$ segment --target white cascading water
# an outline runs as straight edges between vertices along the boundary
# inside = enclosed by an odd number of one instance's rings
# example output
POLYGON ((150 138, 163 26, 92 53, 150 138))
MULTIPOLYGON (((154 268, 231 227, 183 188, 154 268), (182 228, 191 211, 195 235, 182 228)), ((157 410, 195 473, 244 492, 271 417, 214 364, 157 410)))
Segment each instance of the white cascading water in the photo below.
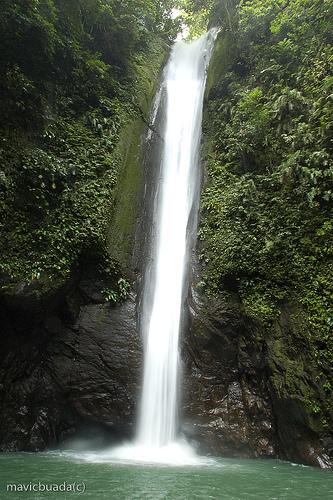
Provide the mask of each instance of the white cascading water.
POLYGON ((146 283, 145 294, 154 299, 147 315, 143 310, 143 323, 142 327, 145 340, 144 377, 139 426, 137 440, 138 444, 147 448, 158 449, 175 442, 177 429, 177 406, 179 359, 179 351, 178 347, 183 299, 183 286, 187 266, 186 259, 188 252, 188 228, 190 213, 198 193, 198 153, 200 145, 203 98, 205 88, 206 72, 213 41, 212 32, 191 43, 180 41, 174 45, 164 76, 164 85, 166 93, 166 121, 162 165, 160 194, 157 205, 155 241, 152 246, 153 282, 146 283))
POLYGON ((179 371, 179 338, 182 315, 184 287, 188 265, 189 246, 195 227, 196 214, 190 212, 198 206, 200 172, 199 167, 199 153, 201 134, 202 112, 207 70, 217 31, 214 29, 189 44, 184 41, 175 42, 164 74, 164 79, 152 114, 153 122, 157 115, 157 108, 162 101, 160 96, 165 93, 165 122, 161 170, 155 201, 150 261, 145 282, 142 318, 142 332, 145 342, 143 387, 137 435, 133 443, 113 449, 104 458, 178 464, 196 464, 198 460, 190 446, 183 440, 177 438, 177 418, 179 371))
POLYGON ((161 455, 161 451, 174 446, 177 436, 177 418, 179 363, 179 339, 183 302, 183 287, 186 276, 189 239, 188 231, 190 215, 199 192, 199 171, 198 156, 200 145, 203 101, 206 79, 206 72, 213 46, 216 30, 211 31, 192 43, 180 41, 174 45, 168 64, 165 70, 163 86, 166 93, 166 120, 159 194, 157 198, 157 211, 154 222, 156 228, 151 251, 152 269, 149 274, 154 278, 146 281, 144 293, 146 297, 143 302, 148 311, 143 311, 142 329, 145 341, 144 372, 142 397, 136 443, 148 458, 161 455), (150 305, 147 297, 153 301, 150 305))

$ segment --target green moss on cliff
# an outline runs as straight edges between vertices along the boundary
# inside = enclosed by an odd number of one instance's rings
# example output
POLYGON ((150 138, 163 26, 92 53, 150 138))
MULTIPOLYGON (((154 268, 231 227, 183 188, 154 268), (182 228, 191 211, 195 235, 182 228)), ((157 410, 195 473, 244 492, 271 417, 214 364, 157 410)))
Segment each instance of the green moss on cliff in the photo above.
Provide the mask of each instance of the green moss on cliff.
POLYGON ((166 49, 165 44, 155 43, 150 55, 149 60, 145 59, 137 67, 137 72, 139 76, 140 86, 138 97, 139 117, 131 121, 123 130, 117 147, 116 154, 121 160, 121 170, 116 191, 116 198, 108 231, 108 249, 110 254, 125 267, 130 264, 134 237, 135 225, 140 212, 140 196, 144 180, 143 176, 144 172, 142 165, 141 150, 143 134, 149 115, 150 106, 156 91, 159 80, 159 73, 165 59, 166 49))
POLYGON ((333 15, 332 6, 329 2, 292 1, 281 5, 276 2, 243 2, 230 12, 235 31, 230 35, 230 19, 223 20, 208 78, 209 90, 205 121, 205 134, 208 147, 205 162, 208 178, 203 194, 199 236, 202 242, 201 260, 204 271, 203 282, 208 296, 219 296, 224 289, 238 294, 246 314, 263 328, 271 357, 272 383, 283 398, 296 396, 314 418, 313 426, 323 430, 332 416, 332 376, 330 367, 333 362, 332 322, 333 314, 333 284, 332 219, 333 214, 332 83, 332 28, 327 22, 327 16, 333 15), (286 306, 296 302, 303 313, 297 328, 281 328, 277 336, 275 329, 286 306))

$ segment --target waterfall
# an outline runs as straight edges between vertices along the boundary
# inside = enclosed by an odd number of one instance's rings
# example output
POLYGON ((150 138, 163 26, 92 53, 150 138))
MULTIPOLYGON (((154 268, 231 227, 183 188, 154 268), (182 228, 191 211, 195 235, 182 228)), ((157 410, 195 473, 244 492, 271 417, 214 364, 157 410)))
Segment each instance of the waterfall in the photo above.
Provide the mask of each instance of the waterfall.
POLYGON ((159 112, 157 107, 163 107, 161 114, 164 120, 160 172, 156 189, 150 245, 150 255, 148 260, 142 301, 141 330, 145 344, 143 385, 137 434, 133 444, 116 449, 113 454, 115 458, 162 462, 188 462, 193 453, 189 446, 177 438, 177 420, 179 372, 179 341, 191 241, 195 241, 196 224, 200 182, 199 153, 201 136, 202 112, 207 70, 217 30, 213 29, 190 44, 180 40, 173 45, 168 64, 164 70, 162 85, 152 113, 153 122, 159 112))
POLYGON ((201 133, 202 111, 207 69, 213 45, 215 29, 190 44, 180 40, 174 45, 165 71, 162 87, 166 95, 165 126, 160 182, 156 197, 156 212, 153 223, 155 229, 151 246, 151 263, 144 291, 144 309, 142 313, 142 331, 145 341, 144 372, 142 396, 137 441, 139 445, 152 448, 161 448, 175 441, 177 432, 177 414, 179 359, 179 350, 178 346, 183 305, 184 285, 186 278, 189 243, 195 224, 190 224, 190 215, 197 202, 199 190, 199 153, 201 133))

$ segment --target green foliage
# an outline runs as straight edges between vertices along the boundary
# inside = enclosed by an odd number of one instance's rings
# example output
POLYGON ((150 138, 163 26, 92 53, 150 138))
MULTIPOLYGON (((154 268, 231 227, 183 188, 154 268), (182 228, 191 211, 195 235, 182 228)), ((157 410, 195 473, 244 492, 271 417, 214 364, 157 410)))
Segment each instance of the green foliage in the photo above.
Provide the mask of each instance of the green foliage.
POLYGON ((182 22, 188 29, 188 36, 191 40, 191 38, 195 38, 199 36, 206 31, 208 25, 212 2, 203 2, 199 0, 180 0, 177 6, 180 11, 180 18, 182 22))
POLYGON ((171 21, 169 13, 174 1, 142 0, 136 2, 111 0, 3 0, 0 24, 0 90, 2 98, 0 105, 0 212, 1 228, 0 251, 1 255, 0 272, 11 279, 32 281, 41 277, 68 276, 73 268, 77 267, 85 254, 95 254, 101 248, 107 277, 116 276, 114 297, 120 300, 125 297, 127 289, 116 262, 108 264, 106 248, 117 243, 106 238, 124 153, 119 144, 125 140, 122 136, 128 124, 140 118, 143 95, 150 92, 153 65, 160 64, 162 47, 174 37, 179 23, 171 21))
POLYGON ((234 11, 237 0, 179 0, 175 2, 176 6, 180 11, 179 21, 188 28, 188 39, 196 38, 206 32, 209 27, 216 26, 220 26, 224 24, 228 30, 233 31, 233 23, 232 12, 234 11))
MULTIPOLYGON (((333 252, 332 248, 333 184, 333 111, 332 86, 333 52, 331 42, 333 35, 332 24, 328 21, 333 14, 333 5, 330 1, 304 0, 253 0, 240 2, 230 13, 234 31, 230 36, 230 19, 221 19, 222 29, 216 47, 219 52, 213 55, 214 82, 209 80, 209 98, 205 127, 210 143, 206 161, 208 180, 203 194, 201 223, 199 234, 201 241, 201 260, 204 270, 203 281, 208 295, 217 295, 226 290, 237 292, 248 315, 263 325, 268 333, 269 326, 280 314, 281 306, 287 302, 300 302, 306 312, 310 346, 318 367, 318 384, 330 392, 332 384, 330 370, 333 360, 332 328, 333 324, 333 252), (223 72, 215 71, 219 59, 223 72)), ((322 405, 312 401, 311 406, 314 414, 322 412, 322 405)))
POLYGON ((107 302, 111 302, 118 303, 127 299, 129 295, 130 288, 131 286, 129 282, 123 278, 119 278, 117 282, 117 287, 116 289, 112 288, 107 288, 103 290, 103 294, 107 302))

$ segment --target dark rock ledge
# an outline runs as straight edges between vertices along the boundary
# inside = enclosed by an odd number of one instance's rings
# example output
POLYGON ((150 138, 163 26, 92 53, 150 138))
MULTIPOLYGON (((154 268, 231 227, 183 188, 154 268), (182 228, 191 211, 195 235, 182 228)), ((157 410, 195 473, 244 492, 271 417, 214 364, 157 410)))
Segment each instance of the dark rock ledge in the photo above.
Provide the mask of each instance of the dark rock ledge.
POLYGON ((302 338, 299 331, 303 326, 300 319, 301 313, 296 306, 285 305, 279 318, 268 333, 246 316, 236 295, 207 304, 201 302, 194 294, 190 301, 191 325, 184 339, 183 351, 184 363, 184 432, 206 453, 235 457, 275 457, 325 468, 332 468, 333 442, 330 432, 324 432, 307 406, 308 398, 321 392, 316 385, 315 369, 304 345, 296 340, 302 338))
POLYGON ((41 294, 40 285, 19 285, 1 297, 0 426, 0 449, 6 451, 24 450, 33 451, 55 445, 67 437, 72 435, 83 425, 95 424, 105 426, 121 436, 130 434, 133 423, 138 389, 141 375, 141 346, 136 329, 135 297, 120 305, 110 306, 99 292, 104 284, 85 278, 55 287, 45 295, 41 294))

